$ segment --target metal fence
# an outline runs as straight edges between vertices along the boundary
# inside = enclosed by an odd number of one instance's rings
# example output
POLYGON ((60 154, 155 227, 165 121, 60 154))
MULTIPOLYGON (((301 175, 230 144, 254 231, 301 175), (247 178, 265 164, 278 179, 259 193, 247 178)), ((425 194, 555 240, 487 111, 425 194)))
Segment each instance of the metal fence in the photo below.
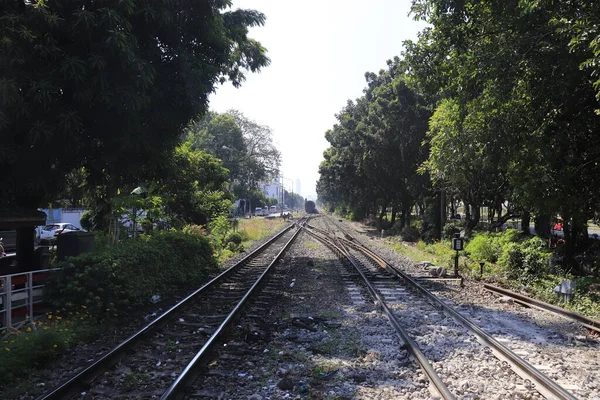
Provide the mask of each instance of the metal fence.
POLYGON ((50 272, 57 269, 46 269, 0 276, 0 334, 4 332, 11 327, 19 327, 28 322, 32 322, 44 314, 43 303, 43 289, 50 276, 50 272))

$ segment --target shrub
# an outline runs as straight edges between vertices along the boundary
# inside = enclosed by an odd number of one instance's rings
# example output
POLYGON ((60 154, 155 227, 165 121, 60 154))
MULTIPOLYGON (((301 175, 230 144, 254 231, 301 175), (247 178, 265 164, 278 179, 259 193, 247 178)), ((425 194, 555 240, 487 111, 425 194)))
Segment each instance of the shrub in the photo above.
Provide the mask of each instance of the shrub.
POLYGON ((485 261, 495 263, 501 255, 502 248, 498 239, 496 236, 488 233, 483 233, 476 236, 469 242, 465 248, 466 253, 473 259, 477 261, 485 261))
POLYGON ((552 254, 546 249, 546 242, 538 237, 534 237, 525 241, 509 243, 504 246, 504 250, 499 261, 500 265, 505 268, 509 279, 518 280, 523 283, 529 283, 539 278, 548 273, 549 268, 548 261, 552 254))
POLYGON ((448 222, 443 226, 442 233, 443 238, 449 238, 449 239, 453 238, 455 233, 459 233, 462 229, 463 230, 466 222, 465 220, 461 220, 453 219, 448 222))
POLYGON ((409 226, 405 226, 402 230, 402 231, 401 235, 403 240, 409 242, 416 242, 419 240, 419 236, 420 236, 419 232, 416 228, 409 226))
MULTIPOLYGON (((6 387, 27 374, 33 369, 45 367, 49 361, 64 353, 73 346, 82 343, 87 343, 105 333, 96 321, 92 321, 85 309, 74 312, 58 311, 54 313, 47 313, 45 320, 40 320, 23 326, 19 329, 10 328, 3 338, 3 343, 0 349, 0 387, 6 387)), ((15 395, 14 398, 21 398, 21 395, 15 395)))
POLYGON ((233 243, 236 245, 237 245, 241 244, 242 240, 242 237, 240 233, 235 232, 228 234, 225 238, 224 243, 230 244, 228 243, 233 243))
POLYGON ((80 224, 82 228, 88 231, 92 230, 94 226, 94 215, 92 211, 91 210, 87 210, 82 213, 82 214, 80 218, 80 224))
POLYGON ((209 224, 209 229, 212 234, 222 243, 220 244, 225 244, 224 240, 228 233, 231 229, 231 224, 227 217, 222 215, 212 220, 209 224))
POLYGON ((393 226, 389 229, 386 232, 387 235, 394 236, 401 234, 402 230, 402 227, 400 222, 398 221, 396 222, 395 222, 393 226))
POLYGON ((233 242, 228 242, 226 249, 233 253, 238 253, 244 251, 244 246, 240 243, 241 244, 237 244, 233 242))
POLYGON ((499 241, 501 245, 505 245, 505 244, 517 242, 524 238, 525 236, 523 232, 519 230, 510 227, 503 231, 499 237, 499 241))
POLYGON ((54 273, 47 287, 50 302, 57 308, 65 307, 70 308, 84 306, 88 308, 92 314, 100 318, 109 310, 117 309, 121 312, 127 313, 136 308, 149 304, 153 295, 166 295, 177 289, 190 289, 202 283, 210 272, 216 270, 217 262, 213 254, 214 250, 206 237, 200 235, 171 231, 136 240, 125 241, 101 250, 71 258, 58 264, 59 270, 54 273))

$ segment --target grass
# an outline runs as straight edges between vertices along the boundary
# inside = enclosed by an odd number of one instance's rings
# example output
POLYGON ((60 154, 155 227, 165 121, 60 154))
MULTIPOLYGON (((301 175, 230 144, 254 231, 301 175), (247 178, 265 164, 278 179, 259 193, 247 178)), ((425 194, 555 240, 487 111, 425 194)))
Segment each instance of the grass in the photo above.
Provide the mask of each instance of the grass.
MULTIPOLYGON (((240 219, 239 224, 238 231, 242 237, 242 245, 244 249, 248 249, 255 242, 263 239, 274 234, 282 229, 288 223, 279 218, 268 219, 264 218, 254 218, 250 219, 240 219)), ((220 264, 237 254, 227 249, 224 249, 219 252, 218 259, 220 264)))
POLYGON ((20 397, 20 391, 27 390, 26 386, 12 386, 16 380, 20 380, 37 368, 44 368, 47 363, 63 354, 71 348, 79 344, 91 341, 101 333, 97 323, 92 320, 90 315, 84 309, 80 312, 68 312, 60 310, 54 313, 48 313, 44 319, 37 321, 32 325, 26 325, 18 329, 12 329, 4 336, 0 350, 0 398, 20 397))
MULTIPOLYGON (((510 288, 517 291, 524 289, 530 296, 566 309, 571 310, 596 319, 600 318, 600 278, 592 277, 571 277, 576 283, 577 287, 575 297, 571 302, 567 303, 558 298, 552 289, 559 284, 564 277, 548 274, 543 277, 533 281, 524 286, 522 282, 506 279, 505 271, 497 264, 486 262, 484 266, 484 278, 500 282, 510 288)), ((455 251, 451 250, 449 240, 444 240, 430 245, 422 242, 416 244, 398 243, 386 243, 392 249, 416 262, 428 261, 438 266, 445 266, 449 271, 453 271, 455 251)), ((469 258, 462 251, 459 260, 459 268, 462 275, 469 277, 479 277, 480 271, 479 263, 469 258)))
POLYGON ((387 245, 399 253, 406 256, 416 263, 428 261, 437 266, 443 266, 448 268, 453 267, 454 263, 455 252, 450 247, 450 241, 446 240, 441 240, 443 241, 429 245, 420 240, 417 244, 403 242, 390 244, 389 242, 387 245))
POLYGON ((251 219, 241 219, 239 225, 239 231, 243 238, 242 244, 247 248, 252 245, 256 241, 261 240, 268 236, 269 236, 282 229, 288 223, 279 218, 270 219, 260 218, 253 218, 251 219))
POLYGON ((316 243, 310 242, 306 242, 305 245, 308 248, 313 249, 317 249, 319 247, 316 243))

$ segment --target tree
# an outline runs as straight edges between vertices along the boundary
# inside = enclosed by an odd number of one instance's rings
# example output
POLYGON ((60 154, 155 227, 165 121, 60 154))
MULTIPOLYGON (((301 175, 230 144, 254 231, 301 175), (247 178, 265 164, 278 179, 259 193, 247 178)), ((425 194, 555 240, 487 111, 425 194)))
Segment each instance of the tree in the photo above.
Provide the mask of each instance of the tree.
POLYGON ((425 187, 422 182, 429 183, 427 176, 417 174, 420 164, 426 159, 427 151, 421 145, 425 134, 430 113, 424 106, 423 98, 412 89, 406 75, 406 63, 399 58, 388 61, 388 70, 365 74, 367 85, 364 96, 354 102, 349 101, 344 109, 336 116, 338 123, 324 135, 332 146, 323 153, 325 159, 320 166, 320 178, 316 188, 320 200, 349 207, 354 217, 360 220, 363 216, 378 214, 380 223, 390 206, 392 210, 392 224, 399 210, 401 214, 401 225, 410 224, 410 210, 418 199, 423 197, 425 187))
POLYGON ((176 148, 175 153, 165 174, 164 178, 160 180, 158 192, 162 195, 165 211, 176 226, 188 223, 200 225, 206 225, 208 221, 219 215, 227 214, 232 209, 231 196, 225 188, 228 175, 228 169, 224 168, 220 160, 201 150, 193 150, 191 143, 187 142, 176 148))
POLYGON ((574 267, 574 251, 587 235, 584 227, 598 206, 595 194, 600 187, 600 143, 596 134, 599 128, 597 93, 589 68, 597 58, 595 42, 599 17, 597 5, 583 5, 575 2, 527 1, 480 2, 476 1, 448 2, 444 0, 416 0, 414 4, 415 13, 432 25, 412 48, 417 50, 414 60, 427 60, 427 66, 412 65, 418 76, 428 83, 427 87, 433 90, 438 82, 437 93, 454 101, 458 108, 456 123, 459 132, 468 133, 474 147, 501 149, 502 157, 494 162, 506 169, 508 200, 527 212, 532 211, 539 216, 558 214, 574 229, 565 229, 566 247, 565 266, 574 267), (469 120, 484 122, 473 126, 469 120), (425 73, 437 78, 428 80, 425 73), (489 124, 499 120, 503 124, 489 124))
POLYGON ((229 181, 233 183, 233 191, 238 198, 244 198, 249 197, 251 192, 258 188, 258 184, 277 174, 281 160, 281 154, 274 144, 273 133, 270 128, 249 119, 237 110, 231 110, 224 114, 209 113, 205 116, 190 123, 185 132, 185 137, 191 142, 193 147, 201 149, 222 160, 225 167, 229 169, 230 173, 229 181))
POLYGON ((206 111, 209 96, 217 83, 229 79, 237 87, 244 81, 244 70, 256 71, 270 63, 261 44, 247 37, 248 27, 264 24, 265 15, 253 10, 226 10, 232 5, 230 0, 207 1, 177 0, 166 2, 158 0, 108 2, 87 0, 42 1, 0 0, 0 7, 0 154, 0 186, 3 192, 0 206, 36 207, 55 197, 70 172, 84 167, 88 185, 101 187, 109 191, 108 196, 114 195, 118 187, 146 179, 158 170, 178 143, 181 127, 195 115, 200 115, 206 111))

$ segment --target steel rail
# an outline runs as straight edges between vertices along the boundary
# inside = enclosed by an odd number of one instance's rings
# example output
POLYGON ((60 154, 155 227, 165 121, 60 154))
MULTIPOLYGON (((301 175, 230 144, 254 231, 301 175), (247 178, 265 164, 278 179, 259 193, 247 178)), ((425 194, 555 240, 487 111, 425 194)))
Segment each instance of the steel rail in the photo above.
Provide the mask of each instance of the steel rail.
POLYGON ((488 291, 510 297, 520 304, 530 307, 534 307, 545 311, 549 311, 561 315, 561 316, 580 323, 587 328, 600 333, 600 321, 588 317, 573 311, 567 310, 563 308, 538 300, 510 290, 489 284, 484 284, 484 289, 488 290, 488 291))
POLYGON ((275 263, 280 260, 291 244, 299 234, 300 230, 299 228, 284 246, 238 303, 199 351, 160 398, 162 400, 182 398, 184 390, 189 386, 191 382, 197 378, 199 370, 209 358, 212 350, 227 328, 233 321, 252 294, 262 281, 264 277, 268 274, 275 263))
POLYGON ((93 380, 103 368, 111 364, 120 357, 122 353, 130 348, 148 334, 166 324, 168 320, 177 316, 179 312, 198 296, 211 288, 220 281, 242 266, 246 261, 259 254, 288 231, 293 228, 295 224, 292 224, 281 231, 244 258, 197 289, 146 326, 129 337, 95 361, 90 364, 81 371, 59 386, 37 398, 36 400, 50 400, 66 398, 74 395, 77 387, 87 381, 93 380))
POLYGON ((307 232, 328 246, 334 249, 334 252, 345 257, 353 266, 362 278, 371 294, 375 299, 386 317, 399 336, 407 346, 407 350, 413 355, 432 384, 441 397, 446 400, 452 400, 456 399, 447 386, 442 380, 416 343, 401 326, 396 317, 386 304, 383 298, 371 283, 359 266, 360 262, 345 249, 338 245, 331 239, 322 237, 316 233, 306 229, 307 232))
POLYGON ((418 290, 434 303, 438 305, 453 318, 460 323, 467 329, 474 333, 481 343, 489 347, 499 359, 506 362, 511 365, 514 371, 524 379, 533 379, 537 384, 536 390, 548 398, 576 400, 574 396, 548 377, 512 351, 503 345, 478 326, 446 304, 433 294, 419 284, 408 275, 398 269, 381 257, 377 255, 357 240, 351 241, 344 239, 340 239, 352 247, 367 254, 383 268, 390 271, 398 277, 403 279, 411 284, 414 288, 418 290))

